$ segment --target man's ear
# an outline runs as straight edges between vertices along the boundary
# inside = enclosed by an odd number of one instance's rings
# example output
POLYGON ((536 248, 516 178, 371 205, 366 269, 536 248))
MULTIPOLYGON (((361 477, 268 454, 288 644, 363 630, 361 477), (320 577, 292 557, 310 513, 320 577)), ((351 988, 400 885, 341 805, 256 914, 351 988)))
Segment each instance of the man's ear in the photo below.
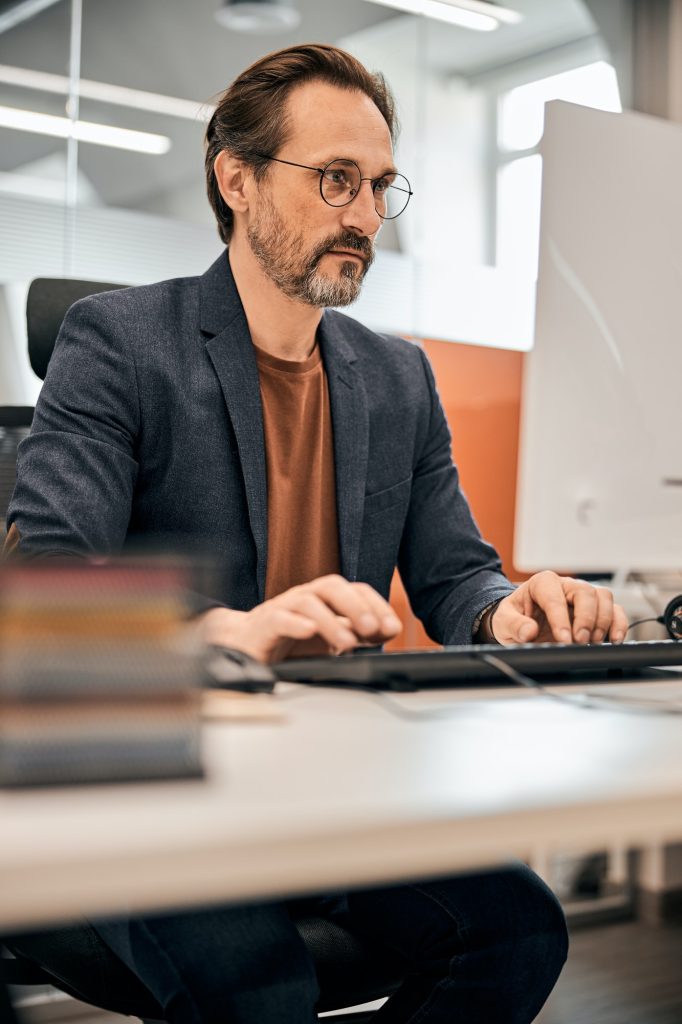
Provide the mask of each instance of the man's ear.
POLYGON ((214 171, 219 190, 224 201, 235 213, 245 213, 248 209, 248 200, 245 189, 249 168, 244 162, 223 149, 217 156, 214 162, 214 171))

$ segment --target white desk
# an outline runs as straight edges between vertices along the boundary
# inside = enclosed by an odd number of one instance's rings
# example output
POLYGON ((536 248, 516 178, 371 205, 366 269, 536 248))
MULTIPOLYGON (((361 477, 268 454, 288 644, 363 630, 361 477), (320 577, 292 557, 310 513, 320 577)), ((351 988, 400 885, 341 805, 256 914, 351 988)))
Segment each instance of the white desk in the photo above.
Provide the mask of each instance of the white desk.
MULTIPOLYGON (((272 896, 431 875, 533 855, 534 849, 562 849, 665 842, 682 839, 682 718, 580 710, 520 691, 464 699, 447 691, 393 698, 410 708, 451 703, 451 716, 402 721, 374 699, 355 692, 305 690, 303 697, 282 701, 283 721, 206 725, 205 755, 209 775, 205 781, 0 793, 0 932, 25 924, 45 924, 79 915, 272 896)), ((682 702, 682 683, 671 680, 650 693, 670 692, 682 702)))

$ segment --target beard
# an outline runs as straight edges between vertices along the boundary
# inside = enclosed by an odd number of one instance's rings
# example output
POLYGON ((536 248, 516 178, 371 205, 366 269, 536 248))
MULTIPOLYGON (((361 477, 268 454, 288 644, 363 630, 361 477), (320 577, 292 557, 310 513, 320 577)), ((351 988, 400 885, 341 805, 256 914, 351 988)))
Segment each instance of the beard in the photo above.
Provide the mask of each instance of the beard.
POLYGON ((287 229, 283 219, 270 201, 266 199, 246 233, 253 253, 266 275, 290 298, 318 308, 347 306, 358 297, 366 273, 374 259, 374 245, 368 237, 345 232, 329 237, 312 248, 306 248, 304 233, 287 229), (339 277, 330 277, 322 273, 319 267, 321 258, 332 249, 343 249, 358 253, 365 261, 363 266, 351 259, 341 262, 339 277))

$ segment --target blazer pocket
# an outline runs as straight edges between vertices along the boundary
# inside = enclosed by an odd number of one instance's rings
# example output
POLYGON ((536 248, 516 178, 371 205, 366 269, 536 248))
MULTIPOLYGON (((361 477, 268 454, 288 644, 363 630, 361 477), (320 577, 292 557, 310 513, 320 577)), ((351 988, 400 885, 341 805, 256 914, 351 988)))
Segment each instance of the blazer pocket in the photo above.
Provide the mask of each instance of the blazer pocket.
POLYGON ((387 510, 397 505, 406 504, 409 499, 412 481, 412 473, 409 477, 383 490, 365 495, 364 508, 364 514, 365 518, 387 510))

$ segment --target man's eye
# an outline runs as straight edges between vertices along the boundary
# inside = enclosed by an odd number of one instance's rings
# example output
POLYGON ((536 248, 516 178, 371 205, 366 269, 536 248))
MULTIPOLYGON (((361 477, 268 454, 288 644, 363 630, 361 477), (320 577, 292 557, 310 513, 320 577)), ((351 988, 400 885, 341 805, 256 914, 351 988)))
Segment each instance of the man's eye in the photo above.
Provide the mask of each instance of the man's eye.
POLYGON ((348 178, 346 172, 342 170, 330 170, 325 173, 325 177, 328 182, 335 185, 347 187, 349 184, 348 178))
POLYGON ((381 178, 376 181, 374 185, 374 190, 375 194, 385 194, 390 187, 391 183, 388 178, 381 178))

